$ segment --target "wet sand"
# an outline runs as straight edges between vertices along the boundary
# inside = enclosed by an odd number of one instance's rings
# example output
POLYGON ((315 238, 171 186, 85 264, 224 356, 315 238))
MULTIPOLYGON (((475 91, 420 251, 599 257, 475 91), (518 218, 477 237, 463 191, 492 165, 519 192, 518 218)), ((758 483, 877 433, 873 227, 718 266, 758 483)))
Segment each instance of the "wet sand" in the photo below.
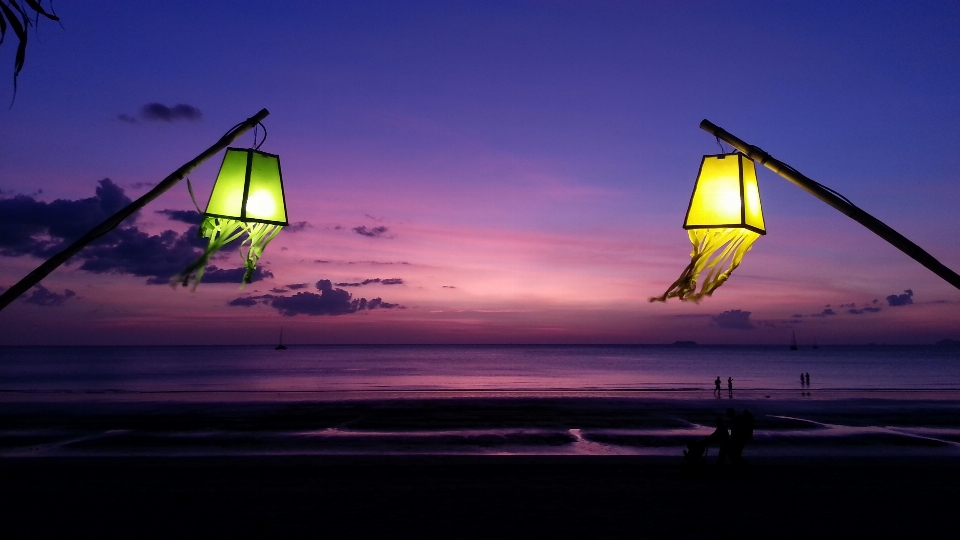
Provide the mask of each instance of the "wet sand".
POLYGON ((199 404, 180 403, 6 404, 0 414, 0 537, 13 538, 97 533, 140 537, 269 536, 484 538, 768 538, 772 536, 926 536, 952 528, 953 507, 960 498, 960 404, 955 400, 895 400, 858 398, 829 400, 498 399, 377 400, 321 403, 199 404), (728 405, 751 410, 757 418, 755 440, 746 448, 747 469, 684 467, 680 456, 684 444, 701 436, 728 405))

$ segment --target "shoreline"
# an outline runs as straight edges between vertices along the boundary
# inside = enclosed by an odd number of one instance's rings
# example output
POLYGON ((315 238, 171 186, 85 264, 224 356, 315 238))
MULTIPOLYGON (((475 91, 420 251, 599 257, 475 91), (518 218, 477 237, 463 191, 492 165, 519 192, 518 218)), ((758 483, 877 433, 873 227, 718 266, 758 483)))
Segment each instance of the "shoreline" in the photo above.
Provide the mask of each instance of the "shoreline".
POLYGON ((677 399, 657 397, 531 397, 448 396, 373 400, 238 402, 152 402, 130 401, 7 403, 0 414, 0 458, 128 457, 159 458, 167 457, 372 456, 425 455, 638 456, 681 456, 686 445, 709 436, 729 406, 738 414, 749 409, 756 419, 754 437, 743 454, 748 458, 825 457, 960 457, 960 401, 935 399, 677 399))
POLYGON ((804 401, 883 400, 920 401, 960 401, 960 388, 929 389, 925 388, 756 388, 735 389, 732 393, 724 388, 718 398, 710 388, 691 388, 551 389, 410 389, 286 390, 38 390, 0 389, 0 404, 102 403, 249 403, 375 401, 434 399, 632 399, 708 401, 759 401, 763 400, 804 401))

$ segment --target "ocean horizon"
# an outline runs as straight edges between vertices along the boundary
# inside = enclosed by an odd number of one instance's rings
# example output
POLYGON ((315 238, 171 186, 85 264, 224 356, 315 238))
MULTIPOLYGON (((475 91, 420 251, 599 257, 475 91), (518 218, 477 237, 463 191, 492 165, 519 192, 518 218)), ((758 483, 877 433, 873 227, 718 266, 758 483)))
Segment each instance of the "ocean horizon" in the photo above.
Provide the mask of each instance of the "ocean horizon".
POLYGON ((789 396, 837 391, 960 391, 960 349, 948 346, 840 346, 802 347, 795 351, 783 346, 742 345, 292 345, 286 350, 276 350, 271 346, 29 346, 0 348, 0 400, 21 399, 25 393, 36 396, 91 395, 174 395, 186 393, 214 400, 226 394, 436 392, 681 392, 693 395, 714 391, 717 377, 725 394, 731 383, 735 392, 768 392, 789 396), (800 380, 800 373, 811 375, 809 384, 800 380))

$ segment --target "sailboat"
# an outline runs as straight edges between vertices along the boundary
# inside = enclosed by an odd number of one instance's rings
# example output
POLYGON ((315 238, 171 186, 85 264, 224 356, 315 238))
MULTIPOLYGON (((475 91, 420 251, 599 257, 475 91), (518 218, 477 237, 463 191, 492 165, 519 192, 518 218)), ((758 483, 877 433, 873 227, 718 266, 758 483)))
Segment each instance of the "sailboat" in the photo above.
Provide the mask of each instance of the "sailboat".
POLYGON ((791 343, 789 349, 792 350, 796 350, 798 349, 795 334, 795 332, 792 333, 791 343))
POLYGON ((282 340, 283 336, 283 329, 281 325, 280 332, 280 336, 278 344, 275 348, 275 350, 285 350, 288 348, 283 344, 282 340))

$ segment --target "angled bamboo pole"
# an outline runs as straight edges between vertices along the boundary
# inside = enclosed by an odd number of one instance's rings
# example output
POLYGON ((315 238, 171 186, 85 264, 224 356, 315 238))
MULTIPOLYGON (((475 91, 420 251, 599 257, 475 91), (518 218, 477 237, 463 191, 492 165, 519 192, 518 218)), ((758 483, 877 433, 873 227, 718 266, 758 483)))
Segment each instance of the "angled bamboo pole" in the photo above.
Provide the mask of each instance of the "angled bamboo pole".
POLYGON ((817 182, 807 177, 792 167, 774 158, 769 154, 756 146, 750 145, 706 119, 699 124, 701 128, 729 144, 754 161, 766 167, 864 226, 918 262, 955 287, 960 289, 960 276, 914 243, 887 225, 817 182))
POLYGON ((125 219, 168 190, 201 164, 225 148, 268 116, 270 112, 264 108, 229 131, 216 143, 169 175, 151 190, 92 229, 72 244, 46 261, 25 277, 0 295, 0 311, 93 241, 114 229, 125 219))

